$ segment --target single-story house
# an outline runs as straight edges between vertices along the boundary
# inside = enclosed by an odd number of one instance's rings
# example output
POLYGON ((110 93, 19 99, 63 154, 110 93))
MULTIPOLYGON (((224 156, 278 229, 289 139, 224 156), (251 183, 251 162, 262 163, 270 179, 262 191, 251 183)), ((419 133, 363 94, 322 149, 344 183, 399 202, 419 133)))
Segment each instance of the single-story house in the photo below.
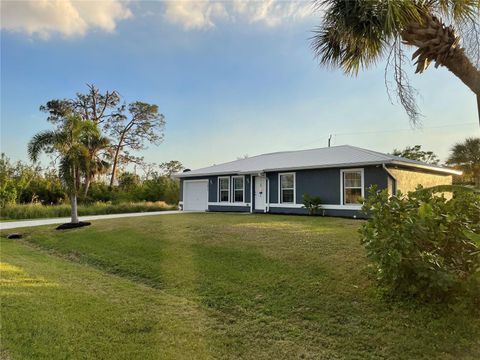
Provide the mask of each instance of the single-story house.
POLYGON ((375 183, 379 189, 388 189, 389 193, 394 194, 399 190, 403 193, 413 190, 420 184, 425 187, 452 184, 452 175, 461 173, 455 170, 348 145, 297 151, 278 152, 254 156, 177 174, 180 179, 180 208, 184 210, 203 211, 280 213, 299 214, 306 214, 308 210, 303 207, 303 194, 320 197, 322 203, 320 213, 331 216, 362 217, 360 198, 367 196, 367 189, 375 183))

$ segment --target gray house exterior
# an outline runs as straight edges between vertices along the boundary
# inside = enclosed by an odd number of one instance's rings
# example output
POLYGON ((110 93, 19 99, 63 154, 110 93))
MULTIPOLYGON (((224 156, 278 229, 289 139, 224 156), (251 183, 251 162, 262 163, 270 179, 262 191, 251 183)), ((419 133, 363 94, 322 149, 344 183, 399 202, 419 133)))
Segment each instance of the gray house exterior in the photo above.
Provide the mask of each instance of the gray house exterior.
POLYGON ((387 189, 393 196, 399 189, 404 193, 415 189, 417 185, 429 186, 451 184, 453 174, 459 174, 458 171, 347 145, 326 148, 265 154, 177 174, 180 179, 180 209, 188 211, 207 211, 292 214, 307 214, 307 210, 303 206, 303 195, 320 196, 322 203, 319 213, 327 216, 366 217, 360 210, 361 206, 360 199, 367 196, 367 190, 372 185, 377 185, 378 189, 387 189))

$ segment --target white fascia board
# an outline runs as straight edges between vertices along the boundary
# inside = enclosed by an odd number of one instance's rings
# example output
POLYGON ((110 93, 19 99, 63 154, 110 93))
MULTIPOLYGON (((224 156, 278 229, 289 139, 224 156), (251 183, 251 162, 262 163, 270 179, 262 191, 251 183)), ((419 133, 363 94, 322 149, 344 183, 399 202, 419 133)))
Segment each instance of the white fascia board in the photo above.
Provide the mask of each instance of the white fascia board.
MULTIPOLYGON (((335 204, 321 204, 319 210, 325 209, 326 210, 361 210, 362 206, 362 204, 341 205, 335 204)), ((270 203, 269 206, 273 208, 297 208, 295 209, 305 208, 303 204, 274 203, 270 203)))
POLYGON ((449 168, 445 168, 441 167, 425 165, 421 164, 417 164, 406 162, 395 160, 394 160, 390 162, 386 162, 387 166, 389 164, 416 168, 433 171, 436 172, 442 172, 447 174, 456 175, 462 175, 463 173, 462 171, 449 168))

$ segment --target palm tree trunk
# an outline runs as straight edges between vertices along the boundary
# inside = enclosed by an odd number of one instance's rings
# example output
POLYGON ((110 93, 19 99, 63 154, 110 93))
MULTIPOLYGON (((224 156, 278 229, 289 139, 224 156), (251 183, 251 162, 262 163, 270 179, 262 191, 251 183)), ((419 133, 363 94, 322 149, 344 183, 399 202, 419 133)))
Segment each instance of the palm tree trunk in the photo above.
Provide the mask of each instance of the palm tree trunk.
POLYGON ((71 196, 70 201, 71 199, 71 223, 75 223, 73 224, 79 223, 78 213, 77 202, 77 197, 76 193, 72 193, 71 196))
POLYGON ((443 65, 456 76, 466 85, 473 91, 476 96, 477 104, 477 108, 480 124, 480 70, 475 67, 470 61, 462 49, 456 49, 451 56, 447 57, 443 62, 442 66, 443 65))
POLYGON ((91 179, 90 175, 87 175, 85 180, 85 184, 84 195, 83 193, 84 200, 86 199, 88 192, 91 181, 91 179))
POLYGON ((480 123, 480 71, 469 59, 465 53, 464 49, 459 46, 460 40, 452 26, 447 26, 438 18, 432 15, 426 14, 421 22, 414 22, 410 24, 401 32, 401 36, 404 43, 411 46, 418 47, 411 59, 416 59, 416 73, 421 73, 425 71, 432 62, 435 62, 435 67, 444 66, 465 84, 476 95, 478 114, 480 123))
POLYGON ((70 198, 71 206, 71 223, 75 223, 73 224, 79 223, 78 215, 77 200, 77 190, 78 174, 78 170, 74 164, 72 167, 72 180, 73 186, 71 190, 70 198))

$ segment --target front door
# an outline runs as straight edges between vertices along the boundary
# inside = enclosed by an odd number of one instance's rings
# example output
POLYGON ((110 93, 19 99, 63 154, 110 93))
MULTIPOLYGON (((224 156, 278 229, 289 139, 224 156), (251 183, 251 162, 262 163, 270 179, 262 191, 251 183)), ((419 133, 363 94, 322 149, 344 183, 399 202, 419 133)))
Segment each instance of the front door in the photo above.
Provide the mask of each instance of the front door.
POLYGON ((261 177, 257 176, 256 178, 255 176, 255 210, 258 210, 265 211, 266 199, 266 177, 261 177))

